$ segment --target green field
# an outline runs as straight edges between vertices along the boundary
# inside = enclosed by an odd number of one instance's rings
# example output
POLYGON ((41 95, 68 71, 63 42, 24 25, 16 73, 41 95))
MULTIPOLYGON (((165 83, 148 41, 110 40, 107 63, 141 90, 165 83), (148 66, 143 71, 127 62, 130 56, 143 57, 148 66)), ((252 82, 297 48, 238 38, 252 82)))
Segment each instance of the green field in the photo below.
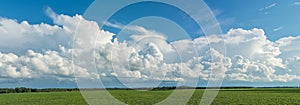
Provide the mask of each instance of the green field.
MULTIPOLYGON (((264 88, 254 88, 252 89, 222 89, 214 100, 213 104, 219 105, 220 104, 262 104, 300 104, 300 89, 294 88, 270 88, 272 89, 264 88)), ((3 105, 83 105, 87 104, 84 99, 79 92, 45 92, 41 93, 20 93, 4 94, 0 94, 0 104, 3 105)), ((123 90, 110 90, 111 94, 118 99, 123 102, 134 105, 136 104, 143 105, 155 104, 155 103, 159 102, 169 96, 172 92, 171 90, 161 91, 145 91, 123 90)), ((199 103, 204 90, 198 89, 189 100, 188 104, 195 105, 199 103)), ((183 93, 191 90, 181 90, 183 93)))

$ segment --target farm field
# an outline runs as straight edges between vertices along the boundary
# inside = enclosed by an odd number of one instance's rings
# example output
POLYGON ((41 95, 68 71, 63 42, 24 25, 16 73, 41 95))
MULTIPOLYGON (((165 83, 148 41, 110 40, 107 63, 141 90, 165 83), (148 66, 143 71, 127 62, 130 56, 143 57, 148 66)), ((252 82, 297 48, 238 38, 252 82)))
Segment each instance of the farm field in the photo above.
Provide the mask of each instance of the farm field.
MULTIPOLYGON (((252 88, 248 89, 222 89, 217 96, 212 104, 214 105, 227 104, 269 104, 300 104, 300 89, 296 88, 252 88)), ((87 104, 84 99, 79 92, 44 92, 40 93, 20 93, 4 94, 0 94, 0 104, 3 105, 85 105, 87 104)), ((126 103, 130 105, 137 105, 135 104, 144 105, 148 105, 157 103, 169 96, 172 92, 171 90, 149 91, 120 90, 110 90, 109 92, 115 97, 119 100, 126 103)), ((194 92, 193 96, 189 99, 188 105, 197 105, 200 101, 202 95, 204 91, 203 89, 199 89, 194 92)), ((191 90, 180 90, 182 93, 187 92, 191 90)))

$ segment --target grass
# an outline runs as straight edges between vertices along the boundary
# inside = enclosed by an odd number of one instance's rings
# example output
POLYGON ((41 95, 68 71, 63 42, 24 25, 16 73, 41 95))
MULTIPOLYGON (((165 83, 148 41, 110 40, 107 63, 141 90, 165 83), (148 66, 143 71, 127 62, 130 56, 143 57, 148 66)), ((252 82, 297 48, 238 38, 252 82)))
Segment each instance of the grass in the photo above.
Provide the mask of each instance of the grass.
POLYGON ((149 105, 157 103, 163 100, 169 96, 172 92, 171 90, 157 91, 145 91, 127 90, 113 90, 109 92, 114 96, 114 97, 123 102, 133 105, 139 104, 143 103, 143 105, 149 105))
MULTIPOLYGON (((230 105, 245 104, 300 104, 300 89, 296 88, 253 88, 251 89, 222 89, 217 96, 212 104, 215 105, 226 104, 230 105)), ((0 104, 7 105, 66 105, 83 105, 87 104, 84 99, 79 92, 50 92, 48 93, 31 93, 9 94, 0 94, 0 104)), ((149 105, 154 104, 163 100, 170 95, 173 91, 168 90, 164 91, 145 91, 123 90, 110 90, 109 92, 117 99, 130 105, 137 105, 135 104, 144 105, 149 105)), ((199 103, 204 91, 200 89, 195 91, 193 95, 190 99, 188 103, 190 105, 196 105, 199 103)), ((191 90, 179 90, 184 93, 191 90)))
POLYGON ((290 104, 288 105, 295 104, 300 104, 300 89, 292 88, 287 88, 279 89, 277 88, 267 89, 261 88, 263 89, 242 89, 222 90, 218 95, 218 96, 213 103, 214 104, 256 104, 260 105, 264 104, 276 104, 285 105, 290 104))
POLYGON ((40 93, 18 93, 4 94, 0 94, 0 104, 3 105, 85 105, 86 103, 84 99, 79 92, 44 92, 40 93))

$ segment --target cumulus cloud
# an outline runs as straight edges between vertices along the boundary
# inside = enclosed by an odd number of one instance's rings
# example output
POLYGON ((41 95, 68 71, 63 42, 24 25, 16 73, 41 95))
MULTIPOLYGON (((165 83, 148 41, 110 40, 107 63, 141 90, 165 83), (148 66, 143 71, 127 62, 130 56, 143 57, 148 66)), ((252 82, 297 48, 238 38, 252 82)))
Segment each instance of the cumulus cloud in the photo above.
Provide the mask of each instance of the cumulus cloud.
POLYGON ((12 52, 20 54, 21 53, 25 53, 27 49, 31 49, 40 51, 45 50, 53 49, 57 49, 57 48, 59 44, 64 45, 68 45, 68 42, 65 42, 65 40, 69 40, 70 37, 64 31, 61 27, 57 26, 53 26, 43 23, 39 24, 31 25, 26 21, 19 23, 15 20, 2 18, 0 20, 0 24, 2 24, 0 27, 0 37, 1 35, 0 44, 0 51, 3 52, 12 52))
POLYGON ((78 78, 82 78, 93 79, 98 78, 98 74, 91 72, 89 72, 89 68, 81 67, 81 65, 76 65, 72 66, 72 51, 75 55, 78 54, 84 54, 82 50, 74 49, 71 47, 74 45, 78 46, 81 48, 87 48, 89 52, 94 48, 90 45, 95 43, 89 41, 90 39, 73 39, 75 35, 87 35, 97 33, 105 34, 101 39, 99 43, 106 43, 110 42, 110 39, 107 39, 106 35, 111 39, 112 34, 99 29, 99 28, 96 22, 84 20, 82 16, 78 15, 74 16, 58 15, 48 8, 47 12, 53 20, 56 25, 51 25, 43 23, 39 24, 30 24, 26 21, 21 22, 19 23, 15 20, 3 18, 0 19, 1 26, 0 39, 1 64, 1 72, 0 77, 5 78, 0 80, 0 81, 7 81, 17 79, 21 80, 28 79, 51 78, 61 81, 61 80, 68 81, 74 81, 74 72, 76 72, 78 78), (79 27, 77 34, 74 33, 79 23, 86 27, 79 27))
POLYGON ((282 52, 279 56, 284 59, 289 58, 295 57, 296 56, 300 56, 299 51, 300 49, 298 45, 300 44, 300 37, 298 36, 294 37, 285 37, 280 39, 275 42, 276 46, 278 46, 281 52, 282 52))
POLYGON ((41 53, 37 53, 31 50, 28 50, 26 54, 21 56, 17 56, 17 55, 11 53, 5 54, 0 53, 0 67, 1 71, 0 72, 0 77, 2 78, 15 79, 30 79, 46 77, 51 78, 55 78, 59 80, 70 80, 72 81, 74 77, 73 72, 81 72, 80 73, 82 78, 93 77, 91 78, 96 77, 91 74, 84 68, 75 65, 74 67, 74 71, 73 71, 72 64, 70 60, 63 57, 57 52, 55 51, 47 51, 43 54, 41 53))
MULTIPOLYGON (((119 40, 112 37, 116 34, 100 29, 97 23, 93 21, 89 21, 78 15, 72 16, 62 15, 58 15, 48 8, 47 13, 53 20, 55 25, 49 25, 44 23, 38 24, 30 24, 26 21, 20 22, 10 19, 1 18, 0 21, 0 81, 21 80, 27 79, 52 78, 59 81, 73 81, 75 76, 87 79, 96 80, 100 77, 111 78, 117 78, 126 84, 137 83, 145 81, 158 81, 158 85, 161 81, 168 80, 166 81, 197 82, 198 78, 201 80, 217 79, 224 78, 229 81, 271 82, 276 81, 286 82, 299 80, 300 58, 299 49, 300 37, 285 37, 273 42, 267 39, 264 30, 255 28, 250 30, 238 29, 232 29, 223 35, 210 35, 201 37, 191 40, 185 39, 172 42, 167 42, 167 37, 161 33, 152 30, 148 30, 140 26, 125 26, 108 23, 109 26, 122 29, 129 32, 131 36, 129 40, 119 40), (93 71, 93 64, 95 61, 97 71, 93 71), (72 63, 72 54, 77 60, 72 63), (226 53, 222 50, 225 45, 226 53)), ((274 7, 275 5, 268 6, 267 9, 274 7)))
MULTIPOLYGON (((210 35, 206 37, 200 37, 193 40, 181 40, 169 43, 173 46, 174 51, 179 54, 182 59, 177 59, 179 63, 169 63, 163 62, 163 65, 166 65, 172 69, 164 68, 163 73, 169 74, 173 74, 173 79, 180 80, 185 79, 181 77, 190 78, 195 78, 200 76, 201 79, 206 80, 210 76, 212 65, 223 65, 227 68, 223 71, 227 73, 225 77, 228 80, 246 81, 259 82, 263 81, 267 82, 276 81, 284 81, 284 82, 298 78, 291 72, 291 68, 281 56, 283 55, 282 49, 281 49, 283 45, 279 45, 280 40, 275 42, 268 40, 263 30, 255 28, 251 30, 237 29, 232 29, 224 35, 210 35), (226 56, 221 53, 222 42, 224 39, 227 51, 226 56), (193 69, 194 66, 185 66, 187 65, 191 65, 193 59, 197 59, 197 69, 193 69), (179 78, 174 78, 174 74, 180 75, 179 78), (175 70, 171 68, 178 68, 181 70, 175 70), (183 76, 188 74, 192 74, 194 75, 183 76), (209 53, 212 55, 208 57, 209 53), (206 41, 209 40, 209 43, 206 41), (214 58, 215 60, 211 59, 214 58), (180 72, 178 71, 183 70, 180 72)), ((147 58, 140 54, 135 52, 142 51, 132 47, 128 48, 130 42, 122 43, 124 48, 121 49, 133 49, 134 54, 129 51, 124 51, 112 50, 118 52, 128 52, 127 56, 121 55, 126 59, 130 60, 131 59, 129 55, 143 56, 138 59, 134 58, 137 63, 134 68, 140 68, 140 69, 135 69, 136 76, 132 77, 148 77, 149 74, 141 73, 146 69, 142 69, 140 67, 148 67, 145 65, 138 66, 136 65, 145 64, 144 61, 137 61, 140 60, 147 60, 142 58, 147 58), (136 70, 140 71, 140 73, 136 73, 136 70)), ((117 66, 122 66, 122 71, 132 71, 123 66, 131 61, 125 61, 124 65, 124 62, 117 66)), ((160 69, 157 67, 163 67, 160 60, 160 63, 150 63, 153 65, 159 65, 154 69, 160 69)), ((174 55, 163 54, 164 58, 168 56, 172 56, 174 55)), ((119 64, 113 61, 108 61, 114 64, 119 64)), ((113 72, 114 75, 122 73, 113 72)), ((106 54, 109 55, 119 55, 117 54, 106 54)), ((116 49, 120 49, 119 47, 116 49)), ((114 58, 116 59, 120 57, 114 58)))
MULTIPOLYGON (((287 69, 283 63, 282 58, 278 57, 281 53, 280 49, 276 45, 275 43, 268 40, 267 39, 263 30, 254 28, 254 29, 250 30, 236 29, 232 29, 224 35, 225 44, 227 52, 226 51, 227 56, 231 59, 232 66, 227 68, 226 77, 229 80, 236 80, 257 81, 255 82, 262 81, 270 81, 277 80, 275 77, 278 75, 276 73, 277 69, 287 69)), ((215 42, 211 42, 210 45, 214 45, 219 46, 219 41, 223 37, 213 36, 215 42)))

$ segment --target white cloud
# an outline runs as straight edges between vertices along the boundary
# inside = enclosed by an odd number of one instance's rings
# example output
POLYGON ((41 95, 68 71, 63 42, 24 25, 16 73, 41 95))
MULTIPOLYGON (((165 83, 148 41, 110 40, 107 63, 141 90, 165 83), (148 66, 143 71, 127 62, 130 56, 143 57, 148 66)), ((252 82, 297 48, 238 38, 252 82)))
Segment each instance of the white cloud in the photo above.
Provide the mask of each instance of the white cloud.
MULTIPOLYGON (((35 51, 29 50, 28 51, 25 55, 19 56, 16 55, 11 53, 7 54, 4 54, 0 53, 0 76, 1 78, 22 79, 41 78, 42 77, 55 78, 59 80, 74 80, 72 65, 71 61, 61 56, 58 52, 54 51, 47 51, 43 54, 34 52, 35 51)), ((94 77, 85 69, 75 65, 74 67, 74 71, 76 72, 80 72, 81 76, 81 77, 86 78, 94 77)))
POLYGON ((0 21, 1 24, 0 29, 4 31, 0 31, 0 51, 3 57, 11 59, 14 58, 14 61, 5 61, 5 59, 1 59, 0 77, 2 77, 5 79, 0 79, 0 82, 4 81, 15 80, 33 79, 48 78, 55 78, 53 80, 74 81, 74 71, 78 74, 77 77, 82 78, 86 78, 93 79, 98 78, 98 74, 89 71, 89 68, 85 68, 75 64, 73 72, 72 61, 72 51, 75 55, 82 54, 88 51, 93 51, 93 46, 95 42, 89 42, 93 37, 86 37, 86 39, 77 39, 73 40, 75 33, 76 28, 78 28, 78 31, 76 35, 86 35, 98 33, 103 34, 102 38, 96 43, 100 44, 111 43, 111 41, 113 34, 100 30, 97 23, 92 21, 88 21, 84 19, 79 15, 74 16, 58 15, 48 8, 47 12, 54 21, 55 25, 49 25, 44 23, 32 25, 25 21, 18 23, 16 20, 1 18, 0 21), (84 51, 76 49, 72 49, 73 44, 80 48, 85 48, 84 51), (79 23, 85 27, 77 27, 79 23))
POLYGON ((294 2, 294 3, 290 5, 292 6, 296 6, 300 5, 300 2, 294 2))
POLYGON ((32 49, 40 51, 43 50, 56 49, 59 44, 67 46, 69 42, 65 42, 65 40, 69 40, 70 37, 68 35, 63 29, 57 26, 51 26, 47 24, 41 23, 42 24, 31 25, 26 21, 19 23, 15 20, 1 18, 0 20, 0 24, 2 24, 2 26, 0 26, 1 31, 0 32, 0 51, 5 52, 24 53, 26 52, 26 49, 32 49))
POLYGON ((283 27, 278 27, 273 29, 274 32, 279 31, 283 29, 283 27))
POLYGON ((299 43, 300 45, 300 36, 295 36, 297 37, 287 37, 281 38, 275 42, 276 46, 278 46, 281 52, 281 54, 279 56, 283 59, 292 58, 296 56, 300 56, 299 52, 300 50, 299 43))
POLYGON ((279 4, 276 3, 272 3, 274 4, 271 4, 267 6, 260 9, 258 10, 264 13, 262 14, 266 14, 265 15, 270 13, 266 10, 268 10, 277 6, 279 4))
POLYGON ((271 4, 265 7, 260 9, 260 11, 262 11, 270 9, 278 5, 276 4, 278 3, 275 3, 271 4))
MULTIPOLYGON (((93 53, 95 47, 96 55, 95 53, 97 67, 102 77, 118 77, 127 84, 135 83, 145 81, 157 81, 164 80, 189 82, 197 80, 198 76, 201 80, 208 80, 213 70, 219 69, 220 65, 226 67, 213 76, 216 78, 224 77, 230 81, 248 81, 257 82, 266 81, 270 82, 275 81, 281 81, 286 82, 298 80, 300 75, 299 68, 300 56, 299 51, 300 37, 288 37, 282 38, 274 42, 268 40, 263 30, 255 28, 250 30, 238 29, 232 29, 223 35, 209 35, 205 37, 200 37, 193 40, 180 40, 168 43, 167 38, 162 34, 152 30, 148 30, 140 26, 129 26, 125 27, 121 25, 111 24, 109 25, 118 28, 123 28, 131 33, 131 40, 121 41, 116 39, 112 41, 114 34, 100 29, 96 22, 85 20, 81 15, 72 16, 58 15, 48 8, 47 12, 53 20, 55 25, 49 25, 44 23, 32 25, 25 21, 20 23, 15 20, 0 18, 0 77, 2 81, 32 79, 39 79, 43 77, 50 78, 61 81, 73 81, 75 71, 80 77, 94 79, 99 77, 98 73, 90 70, 93 66, 81 66, 84 65, 89 65, 95 60, 90 58, 85 58, 84 55, 93 53), (75 56, 82 56, 80 61, 75 62, 74 71, 72 68, 72 51, 75 56), (223 41, 225 41, 227 52, 222 52, 223 41), (78 38, 73 40, 75 32, 78 38), (98 38, 93 37, 98 34, 98 38), (74 44, 75 48, 70 47, 74 44)), ((265 7, 268 9, 274 7, 276 4, 265 7)))
MULTIPOLYGON (((155 65, 155 71, 161 67, 165 67, 160 64, 162 63, 171 69, 164 68, 162 72, 168 74, 177 74, 186 77, 190 78, 194 78, 201 75, 201 79, 206 80, 209 75, 213 66, 211 65, 226 65, 226 79, 231 80, 254 81, 252 82, 265 81, 285 81, 296 79, 297 76, 291 74, 289 68, 280 56, 282 53, 280 47, 277 43, 267 40, 265 33, 262 29, 257 29, 255 28, 251 30, 237 29, 232 29, 227 33, 224 36, 227 52, 227 56, 226 57, 219 52, 220 47, 222 47, 222 43, 223 37, 220 35, 212 35, 205 37, 200 37, 193 40, 181 40, 169 43, 176 48, 177 54, 180 54, 182 59, 176 59, 183 63, 168 63, 156 60, 160 62, 153 62, 150 64, 155 65), (191 65, 193 64, 191 60, 195 58, 198 53, 200 57, 195 59, 199 60, 198 65, 190 66, 184 66, 187 65, 191 65), (182 66, 181 73, 173 71, 180 71, 172 68, 180 68, 182 66), (206 42, 209 38, 210 43, 206 42), (212 54, 212 56, 206 56, 210 54, 212 54), (192 68, 196 66, 196 70, 192 68), (292 78, 287 78, 290 76, 292 78), (216 57, 212 57, 215 55, 216 57), (211 59, 215 58, 215 60, 211 59), (213 46, 215 47, 208 47, 213 46), (194 75, 187 75, 192 74, 194 75)), ((117 70, 133 72, 125 66, 130 62, 132 55, 138 56, 138 59, 134 57, 135 64, 134 77, 142 78, 149 77, 149 71, 145 70, 150 66, 142 65, 146 62, 152 62, 145 59, 147 54, 143 53, 136 53, 141 51, 140 49, 136 49, 128 44, 123 42, 118 44, 115 41, 114 45, 115 44, 119 46, 122 45, 123 47, 118 47, 111 51, 119 52, 123 52, 121 53, 126 55, 112 54, 106 54, 110 52, 109 50, 104 54, 107 56, 112 55, 116 56, 117 61, 105 61, 108 62, 113 62, 114 66, 119 66, 113 69, 119 68, 117 70), (140 73, 135 73, 137 69, 140 73), (131 51, 127 49, 134 49, 131 51), (126 61, 119 61, 123 59, 126 61)), ((169 56, 174 57, 174 55, 162 54, 164 58, 169 56)), ((174 80, 183 79, 183 80, 188 78, 177 78, 173 77, 174 80)), ((112 74, 118 74, 119 77, 122 73, 115 72, 112 74)), ((110 48, 105 48, 98 51, 103 51, 110 48)), ((159 52, 164 49, 157 48, 160 50, 155 52, 159 52)), ((168 75, 168 79, 173 76, 168 75)), ((110 59, 106 57, 105 60, 110 59)), ((99 64, 102 66, 105 64, 99 64)), ((103 69, 106 70, 107 68, 103 69)))

